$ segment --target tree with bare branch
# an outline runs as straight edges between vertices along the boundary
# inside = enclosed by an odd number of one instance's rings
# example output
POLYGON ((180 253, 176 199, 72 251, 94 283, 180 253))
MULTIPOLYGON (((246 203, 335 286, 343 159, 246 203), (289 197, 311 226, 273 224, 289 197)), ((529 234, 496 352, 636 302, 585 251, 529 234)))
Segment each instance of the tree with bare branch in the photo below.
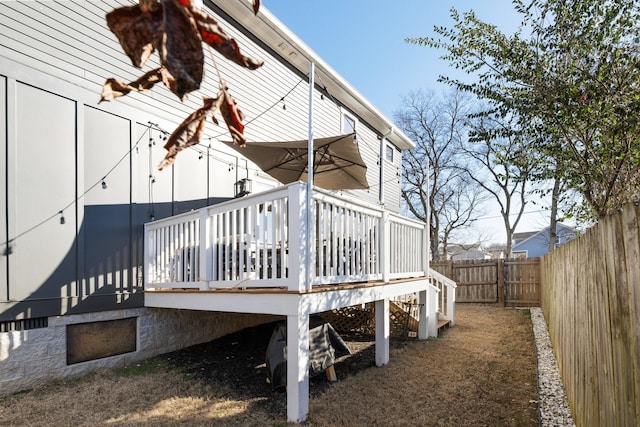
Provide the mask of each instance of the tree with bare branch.
POLYGON ((395 123, 416 143, 416 148, 403 152, 402 189, 402 198, 407 209, 417 218, 430 224, 430 251, 433 260, 438 260, 443 253, 446 257, 446 246, 451 237, 464 230, 469 228, 477 217, 483 213, 478 208, 486 198, 474 181, 469 179, 465 171, 467 164, 461 149, 461 144, 466 138, 465 123, 470 106, 469 97, 459 91, 453 91, 443 98, 438 98, 433 92, 415 91, 404 97, 402 107, 394 112, 395 123))
POLYGON ((489 194, 499 207, 506 234, 506 255, 510 256, 512 248, 512 237, 528 203, 527 196, 529 188, 537 163, 533 153, 529 149, 530 140, 525 132, 520 132, 514 129, 514 124, 505 119, 497 118, 493 115, 473 115, 469 123, 471 129, 469 142, 463 149, 466 155, 473 160, 474 167, 468 167, 463 170, 469 177, 489 194))

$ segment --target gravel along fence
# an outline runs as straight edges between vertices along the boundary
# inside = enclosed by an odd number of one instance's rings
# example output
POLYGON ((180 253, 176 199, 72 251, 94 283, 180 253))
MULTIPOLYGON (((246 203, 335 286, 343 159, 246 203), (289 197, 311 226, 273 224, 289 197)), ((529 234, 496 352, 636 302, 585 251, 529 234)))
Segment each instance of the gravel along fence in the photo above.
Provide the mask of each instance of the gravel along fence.
POLYGON ((540 415, 540 425, 544 427, 559 426, 575 426, 568 403, 564 387, 559 374, 558 365, 552 347, 543 313, 540 307, 530 308, 530 310, 537 351, 538 370, 539 405, 540 415))

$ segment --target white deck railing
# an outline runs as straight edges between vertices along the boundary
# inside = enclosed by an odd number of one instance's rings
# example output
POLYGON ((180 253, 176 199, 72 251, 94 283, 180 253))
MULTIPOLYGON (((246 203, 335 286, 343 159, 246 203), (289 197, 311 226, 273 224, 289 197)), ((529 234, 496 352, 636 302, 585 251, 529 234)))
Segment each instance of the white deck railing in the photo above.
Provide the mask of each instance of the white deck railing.
POLYGON ((456 288, 457 287, 456 282, 436 271, 430 268, 428 276, 430 283, 438 289, 438 298, 437 311, 443 315, 445 319, 451 320, 451 326, 455 325, 455 310, 456 288))
MULTIPOLYGON (((427 277, 429 281, 437 290, 434 292, 435 298, 433 309, 437 312, 440 319, 449 320, 452 327, 455 323, 455 292, 457 285, 454 281, 434 270, 430 269, 427 277)), ((420 311, 424 309, 423 306, 425 304, 420 302, 418 293, 412 293, 398 296, 391 299, 399 305, 413 318, 418 319, 420 311)))
POLYGON ((428 276, 428 231, 423 223, 411 220, 356 200, 336 196, 318 189, 314 189, 312 226, 308 228, 306 222, 306 183, 294 183, 282 187, 146 224, 145 229, 145 288, 195 288, 200 289, 246 287, 282 287, 292 290, 303 290, 313 285, 420 277, 428 276), (307 266, 307 241, 311 242, 312 252, 307 266), (311 230, 310 240, 306 235, 307 228, 311 230))

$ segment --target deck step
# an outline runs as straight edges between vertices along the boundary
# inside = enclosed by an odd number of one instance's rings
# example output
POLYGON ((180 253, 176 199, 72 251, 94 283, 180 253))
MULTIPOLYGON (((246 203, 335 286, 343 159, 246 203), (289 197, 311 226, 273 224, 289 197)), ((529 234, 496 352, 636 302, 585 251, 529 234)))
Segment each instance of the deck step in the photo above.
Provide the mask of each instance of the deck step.
POLYGON ((447 329, 450 327, 451 321, 447 319, 439 319, 438 322, 438 332, 439 334, 442 330, 447 329))

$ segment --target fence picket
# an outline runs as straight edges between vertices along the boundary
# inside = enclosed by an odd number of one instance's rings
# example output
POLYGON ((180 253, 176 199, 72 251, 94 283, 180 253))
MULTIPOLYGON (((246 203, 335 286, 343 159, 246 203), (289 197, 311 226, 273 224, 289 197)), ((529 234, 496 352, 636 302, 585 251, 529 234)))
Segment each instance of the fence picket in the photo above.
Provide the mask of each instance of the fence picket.
POLYGON ((458 286, 456 290, 456 302, 497 303, 504 306, 539 306, 541 297, 540 258, 530 258, 528 259, 481 260, 447 261, 431 261, 430 267, 456 282, 458 286))
POLYGON ((621 211, 600 219, 597 224, 581 236, 542 258, 543 309, 573 415, 577 425, 635 425, 640 418, 640 241, 639 208, 629 203, 621 211))

